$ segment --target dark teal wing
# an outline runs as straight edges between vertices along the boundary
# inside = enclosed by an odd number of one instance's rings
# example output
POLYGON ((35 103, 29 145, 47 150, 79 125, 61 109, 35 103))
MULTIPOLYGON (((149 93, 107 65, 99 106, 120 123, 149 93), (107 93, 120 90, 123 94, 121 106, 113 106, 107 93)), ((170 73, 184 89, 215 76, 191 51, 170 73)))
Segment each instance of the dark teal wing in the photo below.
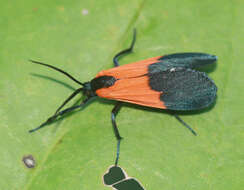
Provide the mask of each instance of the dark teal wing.
POLYGON ((204 53, 174 53, 176 54, 171 54, 163 56, 162 57, 158 59, 158 62, 150 65, 149 68, 149 73, 158 72, 159 70, 161 71, 165 71, 171 68, 181 67, 182 68, 189 68, 194 69, 208 64, 212 64, 217 61, 217 56, 204 53))
POLYGON ((216 98, 217 88, 213 81, 204 73, 187 68, 175 67, 177 68, 173 68, 163 71, 149 72, 149 84, 151 88, 156 91, 162 92, 159 99, 163 102, 167 109, 174 110, 192 110, 201 109, 207 107, 213 103, 216 98))

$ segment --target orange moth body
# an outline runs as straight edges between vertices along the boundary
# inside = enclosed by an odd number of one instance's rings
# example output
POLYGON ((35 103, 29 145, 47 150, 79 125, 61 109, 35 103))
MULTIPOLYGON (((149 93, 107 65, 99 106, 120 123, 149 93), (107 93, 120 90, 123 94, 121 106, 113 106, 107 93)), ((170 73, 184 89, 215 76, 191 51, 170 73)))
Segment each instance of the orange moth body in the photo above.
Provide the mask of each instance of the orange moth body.
POLYGON ((149 79, 147 75, 148 71, 148 65, 155 63, 161 56, 158 56, 141 61, 129 64, 124 65, 119 67, 115 67, 110 69, 99 72, 96 76, 96 78, 103 76, 112 76, 117 79, 115 84, 107 88, 101 88, 95 91, 99 97, 127 102, 145 106, 153 107, 157 108, 166 109, 164 103, 160 99, 160 95, 163 93, 151 89, 149 83, 149 79))

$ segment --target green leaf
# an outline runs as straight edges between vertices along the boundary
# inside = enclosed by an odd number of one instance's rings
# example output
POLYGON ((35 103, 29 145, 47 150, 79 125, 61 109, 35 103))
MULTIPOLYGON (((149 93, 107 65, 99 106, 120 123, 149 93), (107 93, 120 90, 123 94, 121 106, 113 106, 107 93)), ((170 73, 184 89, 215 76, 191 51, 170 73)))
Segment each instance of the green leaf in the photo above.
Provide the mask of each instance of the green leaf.
MULTIPOLYGON (((126 104, 119 112, 117 122, 121 134, 124 138, 121 144, 120 166, 125 169, 128 175, 137 179, 147 190, 170 189, 196 189, 200 190, 211 189, 217 190, 228 189, 242 190, 244 183, 242 179, 244 173, 243 151, 244 143, 243 117, 244 113, 243 62, 244 4, 239 0, 196 1, 192 0, 172 1, 150 1, 138 0, 108 1, 110 0, 73 2, 69 1, 6 1, 1 3, 0 32, 1 39, 0 48, 0 144, 1 159, 0 166, 0 189, 73 189, 110 189, 103 185, 102 178, 108 167, 114 163, 116 148, 116 142, 112 129, 110 114, 115 102, 101 99, 94 100, 82 110, 75 112, 35 133, 29 135, 28 130, 36 127, 48 118, 55 110, 78 86, 63 75, 41 66, 32 64, 27 59, 41 61, 62 68, 83 82, 91 80, 100 70, 113 67, 112 58, 119 51, 128 47, 132 38, 132 31, 135 26, 138 33, 134 53, 121 59, 120 63, 125 64, 151 57, 176 52, 204 52, 217 55, 219 59, 216 67, 208 73, 218 86, 218 96, 216 104, 212 107, 202 111, 184 114, 180 117, 198 133, 196 137, 178 123, 176 119, 165 111, 126 104), (32 155, 36 162, 36 167, 31 169, 25 166, 22 159, 26 155, 32 155)), ((70 106, 80 99, 78 98, 68 105, 70 106)))

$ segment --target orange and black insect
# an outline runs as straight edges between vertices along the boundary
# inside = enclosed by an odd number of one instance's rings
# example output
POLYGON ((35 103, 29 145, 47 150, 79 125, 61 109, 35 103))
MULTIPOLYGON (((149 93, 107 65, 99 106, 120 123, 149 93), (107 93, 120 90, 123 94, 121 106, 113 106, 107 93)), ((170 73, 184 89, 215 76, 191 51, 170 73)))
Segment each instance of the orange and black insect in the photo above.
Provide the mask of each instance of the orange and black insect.
MULTIPOLYGON (((29 131, 29 132, 33 132, 56 120, 59 117, 83 106, 93 97, 99 97, 118 101, 111 113, 112 124, 117 141, 117 155, 115 165, 117 165, 119 156, 119 152, 121 137, 116 124, 115 118, 123 102, 127 102, 144 106, 163 109, 174 110, 181 110, 185 111, 190 110, 197 110, 207 107, 213 103, 216 98, 217 88, 213 81, 203 72, 200 72, 194 69, 202 66, 216 62, 217 58, 216 56, 204 53, 178 53, 150 58, 148 59, 120 66, 118 62, 119 57, 132 52, 136 38, 136 31, 134 31, 133 39, 130 48, 124 50, 115 55, 113 59, 114 64, 114 68, 102 71, 97 74, 95 78, 88 82, 83 83, 79 81, 66 72, 53 66, 36 61, 30 60, 33 64, 34 63, 49 67, 62 73, 77 83, 82 86, 73 92, 56 111, 54 114, 38 127, 29 131), (79 105, 77 105, 61 110, 67 103, 79 93, 83 93, 87 98, 79 105)), ((195 135, 196 135, 193 129, 182 120, 178 115, 174 114, 177 119, 195 135)))

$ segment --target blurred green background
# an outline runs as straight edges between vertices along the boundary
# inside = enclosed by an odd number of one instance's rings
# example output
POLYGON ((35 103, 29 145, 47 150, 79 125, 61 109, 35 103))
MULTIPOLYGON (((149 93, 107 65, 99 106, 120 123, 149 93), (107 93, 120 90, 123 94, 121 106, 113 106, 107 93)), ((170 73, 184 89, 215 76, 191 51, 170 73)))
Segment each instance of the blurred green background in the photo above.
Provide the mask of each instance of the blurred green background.
POLYGON ((57 189, 61 190, 70 189, 74 190, 107 189, 102 182, 102 175, 114 161, 116 144, 111 125, 110 114, 115 102, 102 100, 94 101, 85 108, 33 134, 29 134, 28 130, 37 126, 51 115, 55 110, 78 86, 62 75, 43 67, 29 63, 28 59, 39 60, 63 69, 83 82, 92 79, 98 71, 113 67, 112 57, 120 50, 129 46, 132 36, 133 27, 136 27, 138 33, 134 53, 121 60, 121 65, 146 58, 170 53, 194 51, 214 54, 219 57, 217 66, 208 73, 218 87, 218 96, 216 104, 209 109, 182 115, 182 117, 198 134, 197 138, 178 123, 174 117, 162 110, 155 110, 127 104, 122 108, 117 118, 117 122, 122 136, 120 164, 127 172, 129 176, 137 178, 147 190, 186 189, 204 190, 209 189, 219 190, 228 189, 241 190, 244 186, 244 141, 243 118, 244 96, 243 83, 244 55, 243 51, 244 15, 244 5, 242 0, 196 1, 192 0, 172 1, 154 1, 132 0, 114 1, 110 0, 68 1, 61 0, 47 1, 13 1, 1 1, 0 14, 0 131, 0 189, 16 190, 57 189), (27 169, 22 162, 22 157, 29 154, 33 155, 37 164, 34 169, 27 169))

